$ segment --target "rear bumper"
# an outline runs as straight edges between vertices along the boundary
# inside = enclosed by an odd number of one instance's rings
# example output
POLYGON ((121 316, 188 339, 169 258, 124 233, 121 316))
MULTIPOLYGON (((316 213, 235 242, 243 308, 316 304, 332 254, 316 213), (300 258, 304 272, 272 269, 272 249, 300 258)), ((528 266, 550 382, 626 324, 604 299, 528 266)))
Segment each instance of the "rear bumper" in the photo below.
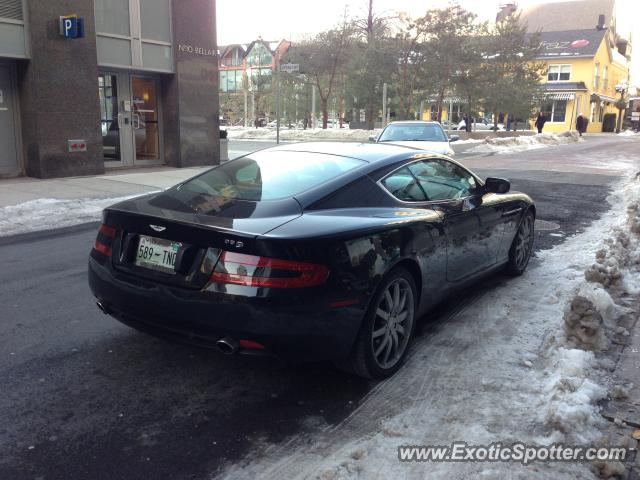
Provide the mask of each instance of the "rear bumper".
POLYGON ((330 303, 341 300, 339 294, 327 287, 303 290, 292 289, 277 292, 272 296, 265 296, 252 287, 238 287, 234 294, 200 290, 190 290, 156 283, 113 270, 106 261, 102 262, 91 256, 89 260, 89 284, 94 296, 109 309, 110 315, 129 326, 159 337, 212 349, 218 340, 225 337, 250 340, 266 346, 264 350, 241 350, 237 353, 272 355, 285 360, 312 361, 345 358, 351 350, 365 312, 366 301, 363 297, 356 305, 332 308, 330 303))

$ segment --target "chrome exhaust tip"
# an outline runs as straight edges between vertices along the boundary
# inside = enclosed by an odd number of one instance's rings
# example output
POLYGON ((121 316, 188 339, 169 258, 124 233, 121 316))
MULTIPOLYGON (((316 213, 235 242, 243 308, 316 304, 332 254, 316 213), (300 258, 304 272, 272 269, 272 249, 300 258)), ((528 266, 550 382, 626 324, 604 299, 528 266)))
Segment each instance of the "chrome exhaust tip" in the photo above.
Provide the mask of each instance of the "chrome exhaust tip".
POLYGON ((97 301, 96 304, 99 309, 102 313, 106 315, 110 313, 111 311, 111 309, 101 301, 97 301))
POLYGON ((216 346, 219 351, 227 355, 235 353, 239 348, 239 343, 234 339, 228 337, 224 337, 216 342, 216 346))

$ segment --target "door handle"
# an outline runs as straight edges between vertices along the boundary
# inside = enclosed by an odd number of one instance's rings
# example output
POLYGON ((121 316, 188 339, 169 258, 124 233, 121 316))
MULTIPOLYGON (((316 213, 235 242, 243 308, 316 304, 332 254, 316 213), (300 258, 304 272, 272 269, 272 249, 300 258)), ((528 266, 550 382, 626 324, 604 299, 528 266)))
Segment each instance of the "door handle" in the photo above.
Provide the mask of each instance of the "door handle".
POLYGON ((133 125, 134 129, 139 129, 140 127, 140 115, 138 114, 133 114, 133 125))
POLYGON ((522 209, 521 207, 519 208, 513 209, 502 213, 502 217, 508 216, 519 212, 523 210, 522 209))
POLYGON ((118 129, 122 129, 122 124, 123 114, 118 114, 117 117, 117 121, 118 129))

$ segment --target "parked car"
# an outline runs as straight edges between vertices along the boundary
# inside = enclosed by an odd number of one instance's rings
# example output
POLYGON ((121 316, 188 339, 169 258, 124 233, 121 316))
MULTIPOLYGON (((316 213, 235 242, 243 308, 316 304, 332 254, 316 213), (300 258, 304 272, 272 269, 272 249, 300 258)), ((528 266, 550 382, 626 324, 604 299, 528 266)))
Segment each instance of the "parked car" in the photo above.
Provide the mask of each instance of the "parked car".
POLYGON ((451 156, 455 153, 451 147, 449 142, 455 142, 460 138, 456 135, 449 137, 439 122, 431 121, 399 121, 390 123, 378 136, 372 136, 368 139, 373 142, 382 143, 391 143, 420 149, 440 154, 451 156))
MULTIPOLYGON (((500 123, 497 124, 497 128, 492 122, 485 120, 487 119, 480 118, 475 120, 472 127, 472 131, 479 131, 488 130, 501 131, 505 130, 504 124, 500 123)), ((465 125, 465 121, 461 120, 458 124, 456 129, 460 131, 466 130, 465 125)))
POLYGON ((169 339, 217 349, 228 354, 269 355, 298 360, 334 360, 341 367, 367 378, 382 379, 395 373, 405 360, 418 318, 450 294, 499 269, 518 276, 524 272, 533 249, 535 207, 528 195, 510 191, 510 181, 497 178, 482 179, 455 161, 416 149, 383 143, 302 143, 269 148, 221 164, 169 189, 121 202, 106 209, 89 260, 89 284, 101 310, 133 328, 169 339))

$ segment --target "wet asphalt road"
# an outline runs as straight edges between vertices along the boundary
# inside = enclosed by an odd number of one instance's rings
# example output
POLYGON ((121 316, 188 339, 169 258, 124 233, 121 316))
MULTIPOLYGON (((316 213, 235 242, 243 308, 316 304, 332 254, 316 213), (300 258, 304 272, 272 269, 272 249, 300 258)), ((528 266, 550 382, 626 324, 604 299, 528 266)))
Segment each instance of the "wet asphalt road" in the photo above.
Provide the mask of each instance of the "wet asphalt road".
MULTIPOLYGON (((96 234, 93 227, 72 232, 45 234, 1 242, 0 253, 0 391, 0 479, 206 479, 230 462, 235 462, 266 444, 284 441, 290 434, 313 430, 342 421, 372 387, 371 383, 333 370, 329 365, 289 366, 270 361, 226 357, 214 352, 168 343, 134 331, 101 314, 95 306, 86 282, 86 259, 96 234)), ((557 224, 559 229, 538 232, 536 248, 547 248, 584 228, 607 210, 606 197, 616 176, 569 173, 549 176, 542 170, 502 168, 506 155, 489 168, 485 165, 474 169, 483 175, 498 174, 511 178, 514 188, 529 193, 537 202, 539 218, 557 224)), ((499 275, 483 285, 484 290, 503 280, 499 275)), ((431 318, 449 314, 442 307, 431 318)), ((464 295, 478 295, 479 289, 464 295)))

